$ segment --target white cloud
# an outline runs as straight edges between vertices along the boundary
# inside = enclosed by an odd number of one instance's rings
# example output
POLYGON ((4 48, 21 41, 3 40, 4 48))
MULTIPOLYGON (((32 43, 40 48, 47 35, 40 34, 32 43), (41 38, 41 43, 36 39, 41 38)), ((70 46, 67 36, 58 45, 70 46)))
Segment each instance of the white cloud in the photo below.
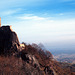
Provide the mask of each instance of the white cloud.
POLYGON ((46 1, 44 0, 40 1, 42 0, 1 0, 0 3, 0 9, 3 8, 3 9, 16 7, 22 7, 29 6, 27 7, 31 6, 35 6, 40 5, 44 2, 46 1))
POLYGON ((65 14, 61 13, 58 15, 62 15, 61 16, 65 14))
POLYGON ((19 9, 12 10, 8 10, 0 12, 1 17, 2 16, 6 16, 11 15, 11 17, 13 13, 14 14, 20 11, 22 9, 17 8, 19 9))
POLYGON ((35 16, 29 15, 27 16, 18 17, 19 19, 26 20, 45 20, 47 18, 35 16))
POLYGON ((33 16, 31 13, 30 15, 22 17, 17 17, 21 20, 20 21, 12 24, 14 28, 13 28, 18 34, 21 41, 25 40, 35 42, 33 41, 38 42, 36 41, 43 42, 49 42, 52 41, 50 42, 55 41, 62 41, 69 40, 67 41, 71 40, 75 40, 75 35, 74 37, 75 31, 75 19, 71 19, 61 20, 51 20, 48 18, 41 17, 37 16, 33 16))

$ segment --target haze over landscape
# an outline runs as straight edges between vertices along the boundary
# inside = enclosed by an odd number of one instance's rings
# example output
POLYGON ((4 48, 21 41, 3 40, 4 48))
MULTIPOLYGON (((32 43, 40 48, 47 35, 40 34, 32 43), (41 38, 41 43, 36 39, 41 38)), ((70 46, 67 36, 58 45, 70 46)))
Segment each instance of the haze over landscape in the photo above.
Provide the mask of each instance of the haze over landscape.
POLYGON ((10 0, 12 1, 7 0, 4 0, 0 1, 0 16, 2 20, 2 25, 12 25, 13 30, 17 33, 20 40, 20 42, 33 43, 43 43, 47 49, 52 50, 70 50, 75 51, 75 45, 74 47, 75 41, 75 1, 73 0, 60 0, 62 1, 58 0, 26 0, 28 1, 24 0, 10 0))

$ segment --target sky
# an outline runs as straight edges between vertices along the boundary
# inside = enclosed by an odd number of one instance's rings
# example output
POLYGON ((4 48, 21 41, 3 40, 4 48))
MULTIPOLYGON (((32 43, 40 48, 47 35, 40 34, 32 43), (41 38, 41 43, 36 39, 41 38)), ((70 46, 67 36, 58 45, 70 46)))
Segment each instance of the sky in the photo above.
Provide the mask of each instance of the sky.
POLYGON ((74 43, 75 45, 75 0, 1 0, 0 3, 0 14, 2 25, 2 26, 5 25, 12 25, 12 30, 16 32, 19 38, 20 42, 33 43, 43 43, 46 47, 47 48, 51 50, 75 50, 74 43))

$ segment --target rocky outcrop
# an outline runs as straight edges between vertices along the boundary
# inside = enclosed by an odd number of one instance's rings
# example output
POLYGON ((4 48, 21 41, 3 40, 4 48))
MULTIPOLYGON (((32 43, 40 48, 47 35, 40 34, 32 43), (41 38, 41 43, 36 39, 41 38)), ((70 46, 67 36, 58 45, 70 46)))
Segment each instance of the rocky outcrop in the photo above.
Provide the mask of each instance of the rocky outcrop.
POLYGON ((40 66, 38 61, 35 57, 35 56, 30 54, 21 52, 21 56, 22 60, 30 64, 36 68, 40 69, 40 66))
POLYGON ((17 48, 20 44, 16 33, 12 31, 10 26, 3 26, 1 27, 0 28, 0 54, 4 54, 7 55, 5 54, 10 53, 17 51, 17 48), (16 51, 14 51, 14 50, 15 50, 16 51))

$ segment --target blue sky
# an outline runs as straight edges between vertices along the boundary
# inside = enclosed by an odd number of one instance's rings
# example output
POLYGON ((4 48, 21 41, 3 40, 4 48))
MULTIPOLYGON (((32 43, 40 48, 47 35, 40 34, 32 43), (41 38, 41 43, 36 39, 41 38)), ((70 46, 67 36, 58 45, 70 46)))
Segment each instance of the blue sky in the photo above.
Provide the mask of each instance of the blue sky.
POLYGON ((16 31, 19 37, 21 43, 23 41, 29 43, 40 43, 40 42, 44 44, 47 47, 51 49, 64 49, 66 50, 71 49, 75 49, 74 45, 75 43, 75 1, 73 0, 1 0, 0 3, 0 16, 2 19, 2 25, 12 25, 13 30, 16 31))

